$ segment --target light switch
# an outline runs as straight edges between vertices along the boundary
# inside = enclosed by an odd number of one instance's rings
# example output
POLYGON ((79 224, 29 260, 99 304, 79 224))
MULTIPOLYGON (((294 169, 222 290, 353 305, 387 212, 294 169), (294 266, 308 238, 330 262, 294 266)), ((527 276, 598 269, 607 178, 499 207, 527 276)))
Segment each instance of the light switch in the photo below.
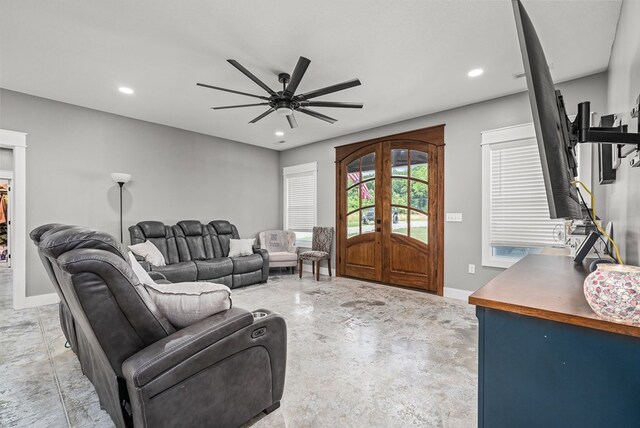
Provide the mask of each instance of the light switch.
POLYGON ((449 222, 462 222, 462 213, 447 213, 446 216, 446 221, 449 222))

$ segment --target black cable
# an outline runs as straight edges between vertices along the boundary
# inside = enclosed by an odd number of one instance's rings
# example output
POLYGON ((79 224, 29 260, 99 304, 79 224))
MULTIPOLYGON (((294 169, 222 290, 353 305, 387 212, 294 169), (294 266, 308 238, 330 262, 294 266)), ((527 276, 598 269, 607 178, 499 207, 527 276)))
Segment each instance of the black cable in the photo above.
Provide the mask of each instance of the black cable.
MULTIPOLYGON (((604 253, 614 260, 616 260, 609 250, 607 242, 604 239, 601 233, 597 230, 596 219, 593 217, 592 212, 586 204, 582 194, 579 187, 576 186, 577 192, 580 198, 588 213, 589 217, 596 228, 596 232, 600 240, 604 246, 604 253)), ((595 253, 598 254, 599 259, 600 257, 597 248, 595 253)))

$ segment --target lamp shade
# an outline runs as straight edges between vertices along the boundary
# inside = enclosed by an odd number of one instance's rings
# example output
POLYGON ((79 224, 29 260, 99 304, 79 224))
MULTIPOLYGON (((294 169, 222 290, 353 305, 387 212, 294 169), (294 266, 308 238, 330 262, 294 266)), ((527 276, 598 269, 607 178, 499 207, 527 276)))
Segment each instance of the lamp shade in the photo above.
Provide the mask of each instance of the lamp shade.
POLYGON ((114 182, 119 183, 126 183, 130 181, 132 177, 131 174, 125 173, 111 173, 111 177, 114 182))

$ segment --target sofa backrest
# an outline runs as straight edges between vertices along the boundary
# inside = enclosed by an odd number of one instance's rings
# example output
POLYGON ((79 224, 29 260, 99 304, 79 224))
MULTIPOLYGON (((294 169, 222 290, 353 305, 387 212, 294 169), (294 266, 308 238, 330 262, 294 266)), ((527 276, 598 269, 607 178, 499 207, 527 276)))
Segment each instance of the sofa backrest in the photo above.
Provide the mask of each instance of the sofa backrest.
POLYGON ((295 245, 296 235, 294 231, 278 230, 268 230, 259 233, 259 240, 261 248, 266 249, 269 253, 280 252, 286 252, 295 253, 296 251, 295 245))
POLYGON ((142 243, 148 240, 152 242, 159 250, 163 255, 167 264, 177 263, 181 261, 177 246, 173 228, 158 221, 144 221, 129 227, 130 236, 131 240, 131 244, 135 244, 142 243))
POLYGON ((109 366, 117 376, 122 376, 122 364, 128 357, 176 330, 159 311, 130 267, 125 248, 111 235, 86 228, 65 226, 52 230, 42 236, 39 246, 41 252, 48 260, 76 323, 86 338, 93 354, 100 364, 109 366))
POLYGON ((218 257, 222 257, 219 243, 215 231, 212 237, 212 228, 208 225, 203 225, 200 221, 194 220, 184 220, 178 222, 173 228, 181 261, 186 261, 210 259, 218 257))
POLYGON ((217 220, 209 222, 209 224, 214 230, 220 244, 221 249, 222 257, 228 257, 229 251, 230 239, 240 239, 237 229, 234 225, 229 222, 225 220, 217 220))

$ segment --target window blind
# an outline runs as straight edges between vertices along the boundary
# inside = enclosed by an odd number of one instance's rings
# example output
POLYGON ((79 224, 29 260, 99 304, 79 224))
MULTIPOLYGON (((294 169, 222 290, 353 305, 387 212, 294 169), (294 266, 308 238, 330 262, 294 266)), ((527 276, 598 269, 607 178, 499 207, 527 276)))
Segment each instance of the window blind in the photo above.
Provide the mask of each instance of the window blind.
POLYGON ((563 221, 550 219, 543 176, 537 144, 535 138, 513 142, 489 144, 490 159, 490 245, 497 246, 532 247, 548 246, 556 244, 554 237, 554 228, 563 221))
POLYGON ((315 167, 315 162, 312 167, 308 164, 283 169, 284 189, 284 225, 285 229, 297 231, 311 231, 316 224, 317 210, 317 175, 315 167))

